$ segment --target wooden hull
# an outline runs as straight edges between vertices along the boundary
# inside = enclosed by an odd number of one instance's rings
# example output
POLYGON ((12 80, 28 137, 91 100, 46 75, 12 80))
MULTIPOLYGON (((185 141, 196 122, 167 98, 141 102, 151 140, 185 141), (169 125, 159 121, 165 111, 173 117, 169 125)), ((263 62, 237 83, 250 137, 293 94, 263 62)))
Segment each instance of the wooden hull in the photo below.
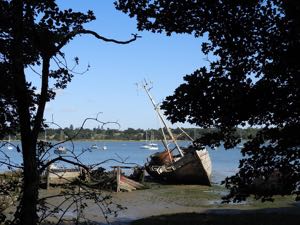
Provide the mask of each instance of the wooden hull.
POLYGON ((145 189, 145 186, 142 184, 126 177, 122 175, 120 177, 119 183, 119 187, 117 187, 117 191, 119 188, 119 190, 124 191, 129 191, 129 192, 134 190, 145 189))
POLYGON ((179 158, 173 162, 166 164, 158 165, 156 162, 155 164, 151 161, 145 165, 146 170, 151 177, 170 183, 193 184, 211 185, 210 181, 211 171, 211 161, 209 155, 207 151, 197 150, 199 151, 195 151, 187 153, 182 157, 179 158))
POLYGON ((131 191, 140 189, 144 189, 145 187, 144 185, 140 183, 128 178, 123 175, 122 176, 121 168, 127 168, 129 167, 114 166, 114 173, 116 177, 116 181, 117 185, 116 190, 117 192, 124 191, 131 191))

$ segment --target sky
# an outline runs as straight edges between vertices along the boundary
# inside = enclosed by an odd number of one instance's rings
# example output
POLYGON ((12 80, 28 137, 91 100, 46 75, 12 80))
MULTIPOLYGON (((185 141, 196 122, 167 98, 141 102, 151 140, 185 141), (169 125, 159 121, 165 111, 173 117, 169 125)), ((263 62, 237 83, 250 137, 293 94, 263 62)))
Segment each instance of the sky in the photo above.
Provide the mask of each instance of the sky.
MULTIPOLYGON (((135 83, 140 83, 145 79, 153 83, 151 93, 157 102, 162 102, 165 97, 172 95, 174 91, 183 81, 183 76, 191 73, 201 66, 206 65, 205 57, 201 51, 202 38, 195 38, 191 35, 173 35, 169 38, 164 34, 156 34, 149 32, 141 32, 136 30, 136 20, 115 9, 112 0, 84 0, 68 1, 63 0, 58 1, 59 7, 85 12, 89 9, 93 10, 97 19, 84 27, 93 30, 106 37, 121 40, 129 40, 132 33, 137 33, 143 37, 127 45, 119 45, 98 40, 91 36, 81 36, 76 38, 63 49, 70 65, 72 65, 72 59, 77 56, 81 65, 77 68, 78 72, 84 71, 87 65, 91 66, 88 72, 82 75, 76 75, 66 89, 57 91, 56 99, 46 105, 45 117, 46 121, 53 121, 63 127, 68 127, 72 125, 79 128, 86 117, 94 117, 100 112, 99 119, 103 121, 118 121, 122 130, 129 128, 155 129, 159 128, 159 123, 150 101, 143 90, 137 87, 135 83)), ((85 127, 90 128, 98 127, 97 122, 88 122, 85 127)), ((109 128, 116 128, 112 124, 109 128)), ((185 127, 190 125, 184 123, 185 127)))

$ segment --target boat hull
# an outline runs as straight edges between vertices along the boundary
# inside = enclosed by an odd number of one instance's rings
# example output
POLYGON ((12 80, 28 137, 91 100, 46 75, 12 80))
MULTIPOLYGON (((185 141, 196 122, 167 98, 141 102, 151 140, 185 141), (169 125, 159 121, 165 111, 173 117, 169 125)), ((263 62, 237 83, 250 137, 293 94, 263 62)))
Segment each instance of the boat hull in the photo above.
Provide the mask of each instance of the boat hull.
POLYGON ((160 166, 158 162, 154 163, 151 161, 145 165, 146 170, 150 176, 161 181, 165 181, 169 183, 192 184, 196 184, 211 185, 210 181, 211 171, 211 161, 209 155, 207 151, 200 150, 196 151, 190 152, 179 158, 173 162, 167 163, 169 164, 163 163, 160 166))

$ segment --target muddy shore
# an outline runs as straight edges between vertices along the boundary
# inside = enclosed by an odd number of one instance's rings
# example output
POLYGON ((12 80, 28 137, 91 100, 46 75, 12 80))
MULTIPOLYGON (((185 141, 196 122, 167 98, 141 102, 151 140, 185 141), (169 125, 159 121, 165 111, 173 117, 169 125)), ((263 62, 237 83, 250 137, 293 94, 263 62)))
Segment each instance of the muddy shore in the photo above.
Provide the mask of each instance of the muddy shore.
MULTIPOLYGON (((130 192, 111 193, 113 205, 109 206, 112 211, 117 210, 119 205, 125 208, 118 212, 116 217, 112 214, 108 214, 108 221, 113 224, 130 224, 132 221, 153 216, 164 215, 183 213, 197 213, 220 214, 238 214, 262 212, 270 214, 275 213, 300 216, 300 204, 295 203, 292 197, 276 197, 275 202, 272 203, 268 202, 263 203, 258 201, 250 200, 247 202, 236 204, 221 204, 221 196, 225 194, 226 190, 222 186, 215 185, 211 187, 196 185, 163 185, 150 183, 148 189, 130 192)), ((106 220, 98 206, 89 200, 88 205, 84 212, 87 219, 91 222, 97 224, 106 224, 106 220)), ((47 195, 57 193, 60 189, 53 189, 40 194, 47 195)), ((71 218, 73 214, 71 209, 70 212, 65 215, 71 218)), ((52 204, 57 203, 60 199, 52 199, 52 204)))

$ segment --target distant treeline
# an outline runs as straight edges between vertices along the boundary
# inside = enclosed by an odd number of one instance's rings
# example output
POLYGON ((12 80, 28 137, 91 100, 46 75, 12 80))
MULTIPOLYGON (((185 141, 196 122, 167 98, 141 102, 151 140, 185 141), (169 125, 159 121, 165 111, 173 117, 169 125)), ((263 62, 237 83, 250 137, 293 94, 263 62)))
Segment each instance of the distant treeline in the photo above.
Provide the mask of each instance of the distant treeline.
MULTIPOLYGON (((136 141, 147 140, 163 140, 161 129, 150 129, 146 130, 129 128, 125 130, 109 129, 102 129, 98 128, 90 129, 83 129, 79 131, 79 127, 74 129, 71 125, 69 128, 57 129, 47 128, 45 132, 41 133, 39 137, 42 140, 55 140, 59 141, 67 139, 69 137, 73 137, 73 140, 132 140, 136 141)), ((206 132, 212 133, 217 130, 215 129, 187 128, 184 128, 185 132, 194 139, 201 137, 206 132)), ((247 139, 251 136, 255 135, 258 130, 253 128, 242 129, 238 128, 235 134, 243 139, 247 139)), ((179 128, 175 129, 171 129, 173 133, 177 140, 188 140, 187 135, 183 135, 181 130, 179 128)), ((11 139, 19 139, 19 134, 15 135, 11 135, 11 139)), ((170 138, 168 134, 166 138, 170 138)), ((167 134, 166 130, 164 134, 167 134)))
MULTIPOLYGON (((40 139, 55 140, 63 140, 68 137, 72 137, 74 136, 73 140, 134 140, 138 141, 143 140, 162 140, 163 138, 162 133, 160 129, 150 129, 146 130, 129 128, 125 130, 109 129, 96 129, 98 128, 90 129, 84 129, 79 132, 79 129, 74 129, 70 128, 58 129, 47 129, 45 133, 40 133, 40 139)), ((187 128, 183 130, 190 136, 194 139, 201 137, 204 133, 209 132, 211 133, 217 130, 213 129, 187 128)), ((248 139, 249 136, 255 135, 258 129, 249 128, 247 129, 237 129, 236 135, 244 139, 248 139)), ((178 128, 176 129, 172 129, 172 132, 178 140, 187 140, 186 135, 182 135, 182 131, 178 128)), ((165 134, 167 133, 165 130, 165 134)))

